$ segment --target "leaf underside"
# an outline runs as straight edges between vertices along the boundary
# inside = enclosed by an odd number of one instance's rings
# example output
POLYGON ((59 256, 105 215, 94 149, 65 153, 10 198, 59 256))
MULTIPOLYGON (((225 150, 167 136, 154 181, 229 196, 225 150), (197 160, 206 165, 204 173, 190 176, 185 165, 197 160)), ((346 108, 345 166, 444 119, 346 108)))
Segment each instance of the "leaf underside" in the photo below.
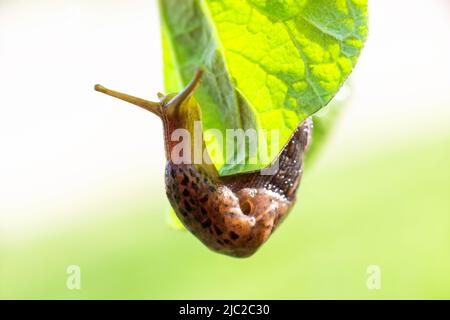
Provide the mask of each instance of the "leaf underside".
POLYGON ((324 107, 335 95, 353 69, 367 36, 367 0, 160 0, 165 79, 165 84, 167 92, 176 92, 189 82, 198 66, 206 70, 201 84, 195 95, 202 109, 204 132, 208 150, 221 176, 257 170, 266 167, 277 156, 300 122, 324 107), (236 146, 233 157, 245 159, 244 163, 231 163, 225 156, 225 149, 218 148, 217 141, 211 140, 208 134, 209 129, 219 129, 225 138, 227 129, 257 129, 261 135, 266 130, 267 143, 258 143, 258 156, 250 158, 243 146, 236 146), (278 144, 272 137, 270 130, 278 130, 278 144))

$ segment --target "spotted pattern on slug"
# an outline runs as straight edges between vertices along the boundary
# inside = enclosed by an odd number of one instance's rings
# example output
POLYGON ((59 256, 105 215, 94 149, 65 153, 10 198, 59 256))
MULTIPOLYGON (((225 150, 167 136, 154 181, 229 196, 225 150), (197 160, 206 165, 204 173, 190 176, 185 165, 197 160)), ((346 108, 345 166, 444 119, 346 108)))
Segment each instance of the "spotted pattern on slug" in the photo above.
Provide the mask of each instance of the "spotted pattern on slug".
POLYGON ((198 238, 211 249, 218 252, 238 257, 245 257, 251 255, 264 243, 279 224, 285 217, 295 202, 295 192, 298 187, 302 174, 304 153, 310 142, 312 123, 308 118, 297 129, 278 157, 278 168, 273 175, 262 175, 258 172, 237 175, 213 179, 203 172, 200 166, 181 164, 177 165, 168 160, 166 167, 166 193, 177 215, 184 225, 198 238))

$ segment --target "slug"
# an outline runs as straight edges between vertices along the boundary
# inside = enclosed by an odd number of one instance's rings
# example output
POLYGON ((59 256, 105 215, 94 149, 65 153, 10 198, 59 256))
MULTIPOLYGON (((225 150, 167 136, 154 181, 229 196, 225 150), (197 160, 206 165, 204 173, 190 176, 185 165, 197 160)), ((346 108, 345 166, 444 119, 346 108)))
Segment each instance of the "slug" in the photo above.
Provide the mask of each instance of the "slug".
MULTIPOLYGON (((163 124, 166 160, 165 176, 166 194, 178 217, 186 228, 210 249, 216 252, 236 257, 247 257, 253 254, 269 237, 289 212, 296 200, 295 194, 302 176, 304 156, 311 142, 312 128, 312 121, 309 117, 300 124, 277 158, 278 164, 273 175, 262 175, 261 171, 220 177, 211 161, 204 161, 200 164, 195 164, 193 160, 188 163, 179 163, 172 158, 172 150, 178 142, 171 141, 170 137, 175 129, 182 128, 192 132, 194 121, 201 121, 201 111, 193 96, 194 91, 200 82, 202 72, 200 69, 191 81, 179 94, 159 95, 160 102, 152 102, 108 89, 100 85, 95 85, 95 90, 131 103, 147 110, 161 118, 163 124)), ((206 150, 203 143, 202 150, 206 150)))

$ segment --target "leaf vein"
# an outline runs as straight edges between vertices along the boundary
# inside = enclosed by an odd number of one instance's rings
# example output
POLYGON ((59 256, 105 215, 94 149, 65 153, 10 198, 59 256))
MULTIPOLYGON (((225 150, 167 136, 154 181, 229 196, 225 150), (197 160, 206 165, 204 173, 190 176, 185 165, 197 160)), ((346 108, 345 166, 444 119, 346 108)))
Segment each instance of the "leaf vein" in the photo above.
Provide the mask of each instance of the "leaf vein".
POLYGON ((305 69, 305 76, 307 83, 308 83, 319 100, 322 106, 325 104, 325 103, 322 97, 319 93, 314 83, 311 78, 311 72, 305 55, 300 45, 295 38, 293 34, 291 29, 289 27, 286 22, 283 22, 283 26, 284 26, 290 38, 297 50, 300 56, 304 63, 305 69))

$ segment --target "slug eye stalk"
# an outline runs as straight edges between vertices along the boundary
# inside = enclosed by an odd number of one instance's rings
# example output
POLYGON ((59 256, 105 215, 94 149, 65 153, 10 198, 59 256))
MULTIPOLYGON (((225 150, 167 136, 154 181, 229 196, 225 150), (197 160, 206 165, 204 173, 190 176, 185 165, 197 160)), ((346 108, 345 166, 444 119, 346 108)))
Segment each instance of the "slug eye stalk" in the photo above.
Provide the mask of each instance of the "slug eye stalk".
POLYGON ((107 88, 99 84, 95 84, 95 90, 105 94, 119 99, 138 106, 146 110, 151 112, 161 118, 163 113, 168 108, 177 106, 190 97, 198 86, 200 82, 203 71, 200 69, 198 69, 194 77, 186 87, 180 92, 174 96, 168 101, 165 100, 166 96, 162 94, 157 94, 161 102, 155 102, 147 100, 113 90, 107 88))
POLYGON ((150 101, 130 95, 109 89, 108 89, 101 85, 95 85, 95 90, 105 94, 119 99, 130 103, 138 106, 153 113, 159 117, 162 115, 161 110, 161 104, 157 102, 150 101))

